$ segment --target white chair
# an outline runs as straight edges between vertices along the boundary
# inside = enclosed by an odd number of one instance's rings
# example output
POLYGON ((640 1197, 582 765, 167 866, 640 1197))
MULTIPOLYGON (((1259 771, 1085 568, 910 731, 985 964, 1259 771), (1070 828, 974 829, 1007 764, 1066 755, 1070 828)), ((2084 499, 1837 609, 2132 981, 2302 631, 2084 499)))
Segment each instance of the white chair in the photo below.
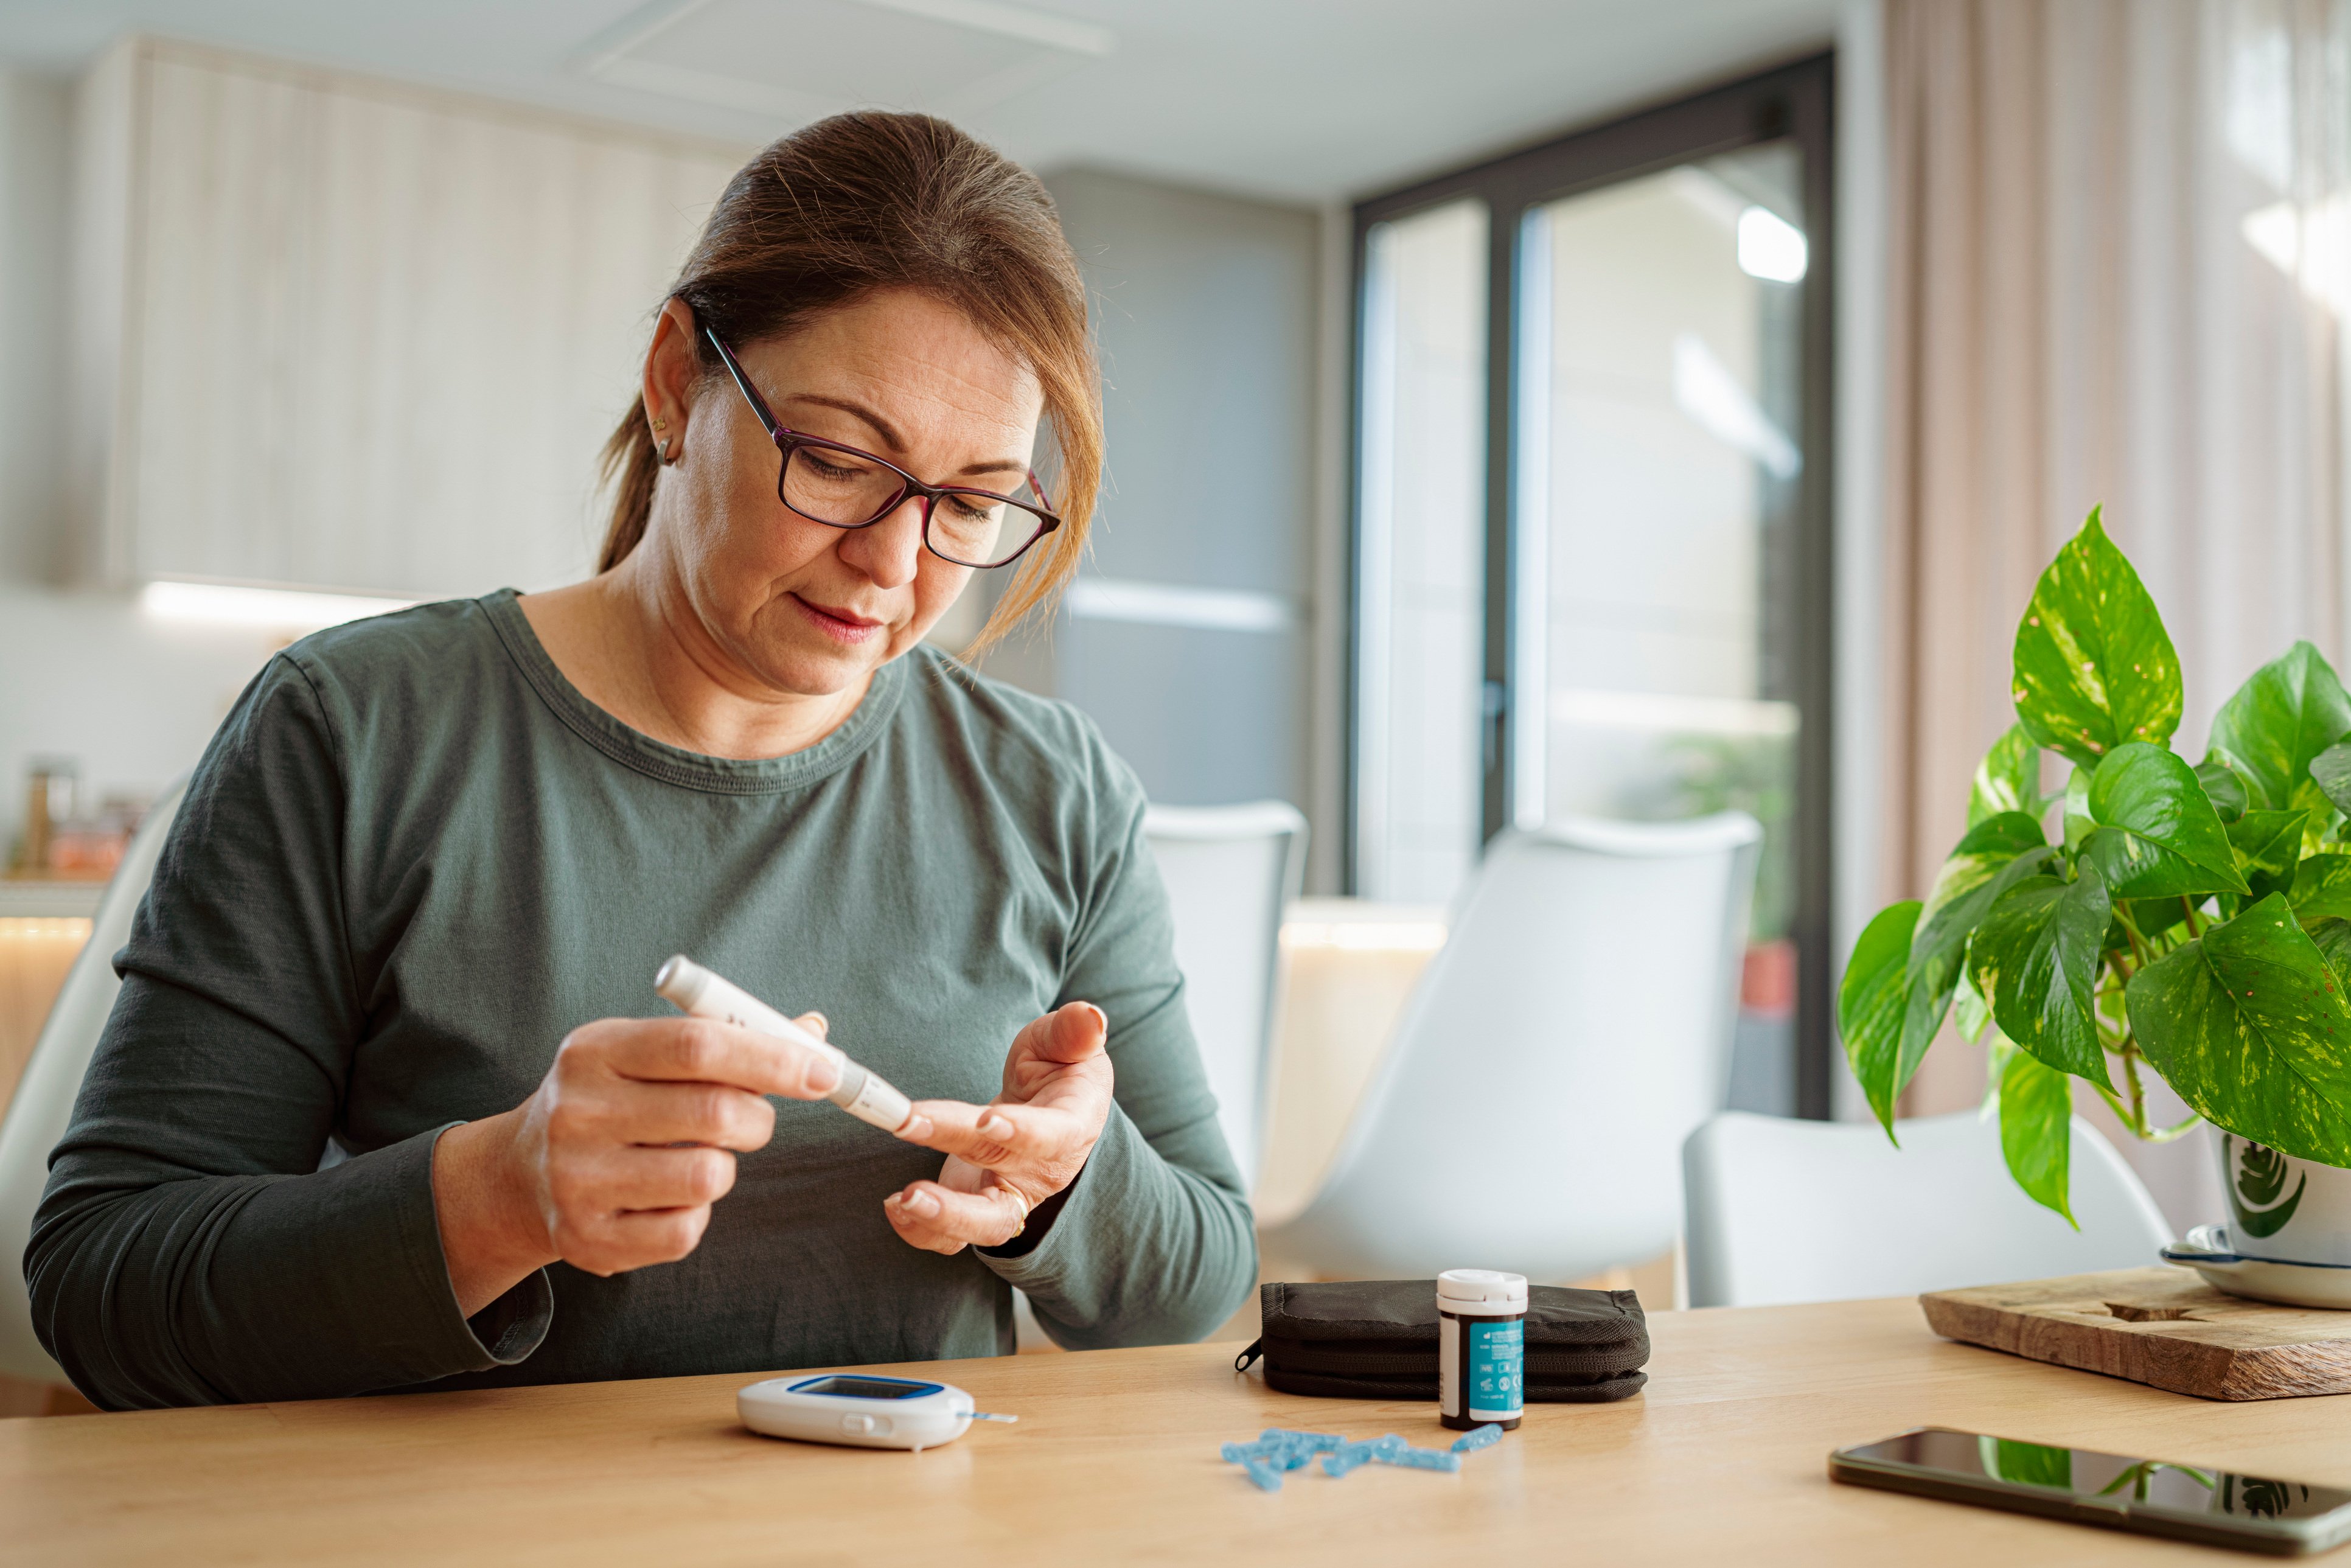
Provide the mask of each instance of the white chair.
POLYGON ((1686 1253, 1690 1306, 1743 1306, 1898 1295, 2152 1264, 2173 1236, 2151 1196, 2110 1144, 2081 1117, 2072 1119, 2069 1202, 2080 1230, 2023 1195, 2004 1168, 1997 1123, 1971 1111, 1896 1123, 1901 1147, 1892 1146, 1879 1125, 1802 1121, 1727 1112, 1691 1134, 1684 1150, 1687 1209, 1686 1253))
POLYGON ((1261 1237, 1268 1256, 1330 1277, 1416 1278, 1462 1266, 1517 1270, 1538 1281, 1567 1281, 1652 1259, 1672 1248, 1682 1219, 1677 1152, 1687 1133, 1721 1106, 1761 829, 1750 816, 1731 813, 1673 824, 1570 821, 1496 840, 1460 899, 1448 940, 1426 970, 1326 1177, 1301 1214, 1261 1237))
POLYGON ((63 1135, 89 1061, 120 986, 110 962, 128 938, 133 915, 151 882, 159 854, 184 792, 184 779, 161 795, 133 836, 93 918, 90 938, 68 972, 0 1124, 0 1375, 37 1383, 66 1384, 66 1375, 43 1349, 35 1333, 22 1263, 47 1172, 48 1156, 63 1135))
POLYGON ((1215 808, 1150 807, 1144 824, 1172 905, 1176 960, 1185 977, 1187 1010, 1226 1136, 1246 1189, 1253 1187, 1260 1165, 1280 972, 1278 946, 1282 913, 1301 889, 1308 824, 1296 808, 1278 800, 1215 808))

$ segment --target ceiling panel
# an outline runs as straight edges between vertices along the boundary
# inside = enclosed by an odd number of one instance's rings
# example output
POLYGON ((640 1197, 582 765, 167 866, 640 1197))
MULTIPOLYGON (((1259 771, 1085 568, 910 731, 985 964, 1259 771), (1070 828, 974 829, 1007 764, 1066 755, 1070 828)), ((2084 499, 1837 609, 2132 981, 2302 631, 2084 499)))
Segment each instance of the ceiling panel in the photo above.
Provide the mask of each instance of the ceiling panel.
POLYGON ((1032 36, 1050 27, 1011 31, 1000 24, 1021 19, 1024 11, 998 5, 967 10, 955 3, 917 12, 876 0, 708 0, 673 9, 613 48, 590 57, 586 69, 599 78, 709 104, 793 120, 869 102, 919 107, 947 116, 977 115, 1069 74, 1101 51, 1076 49, 1032 36))
POLYGON ((75 69, 120 31, 140 29, 754 144, 851 102, 946 113, 1034 167, 1092 164, 1216 188, 1311 202, 1360 194, 1820 46, 1832 37, 1839 0, 14 0, 0 8, 0 57, 50 70, 75 69))

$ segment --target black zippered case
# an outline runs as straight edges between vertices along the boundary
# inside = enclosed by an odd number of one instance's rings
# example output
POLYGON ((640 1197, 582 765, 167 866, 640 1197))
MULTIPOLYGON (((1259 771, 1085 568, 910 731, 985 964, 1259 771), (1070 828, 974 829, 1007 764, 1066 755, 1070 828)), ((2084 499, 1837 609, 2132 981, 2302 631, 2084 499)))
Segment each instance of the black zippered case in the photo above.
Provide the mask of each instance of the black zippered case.
MULTIPOLYGON (((1439 1334, 1435 1280, 1305 1283, 1266 1282, 1260 1286, 1261 1335, 1235 1362, 1244 1371, 1262 1354, 1267 1385, 1282 1393, 1336 1397, 1435 1400, 1437 1396, 1439 1334)), ((1649 1344, 1645 1318, 1635 1292, 1532 1286, 1524 1330, 1525 1397, 1528 1402, 1609 1402, 1625 1397, 1644 1387, 1649 1344)))

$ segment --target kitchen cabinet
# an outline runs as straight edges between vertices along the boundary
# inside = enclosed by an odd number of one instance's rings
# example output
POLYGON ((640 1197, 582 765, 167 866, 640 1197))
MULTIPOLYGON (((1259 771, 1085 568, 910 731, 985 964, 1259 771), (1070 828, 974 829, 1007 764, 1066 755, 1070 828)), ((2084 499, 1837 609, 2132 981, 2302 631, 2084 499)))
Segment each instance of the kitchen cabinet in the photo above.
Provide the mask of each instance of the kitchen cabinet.
POLYGON ((141 37, 114 48, 80 84, 77 105, 74 488, 85 577, 116 586, 166 577, 321 588, 416 597, 547 586, 584 574, 602 530, 592 503, 598 448, 632 394, 653 313, 710 207, 747 151, 141 37))

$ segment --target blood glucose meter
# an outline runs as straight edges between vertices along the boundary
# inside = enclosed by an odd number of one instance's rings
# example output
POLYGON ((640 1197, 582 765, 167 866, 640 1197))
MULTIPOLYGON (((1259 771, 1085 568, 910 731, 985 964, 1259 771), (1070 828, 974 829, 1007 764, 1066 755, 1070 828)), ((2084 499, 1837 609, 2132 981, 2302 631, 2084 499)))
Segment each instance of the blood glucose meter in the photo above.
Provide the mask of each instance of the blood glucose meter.
POLYGON ((762 1435, 828 1444, 918 1450, 949 1443, 963 1435, 973 1420, 1016 1421, 1018 1416, 976 1412, 973 1396, 951 1385, 866 1375, 831 1374, 805 1377, 769 1379, 743 1387, 737 1394, 738 1415, 748 1428, 762 1435))

